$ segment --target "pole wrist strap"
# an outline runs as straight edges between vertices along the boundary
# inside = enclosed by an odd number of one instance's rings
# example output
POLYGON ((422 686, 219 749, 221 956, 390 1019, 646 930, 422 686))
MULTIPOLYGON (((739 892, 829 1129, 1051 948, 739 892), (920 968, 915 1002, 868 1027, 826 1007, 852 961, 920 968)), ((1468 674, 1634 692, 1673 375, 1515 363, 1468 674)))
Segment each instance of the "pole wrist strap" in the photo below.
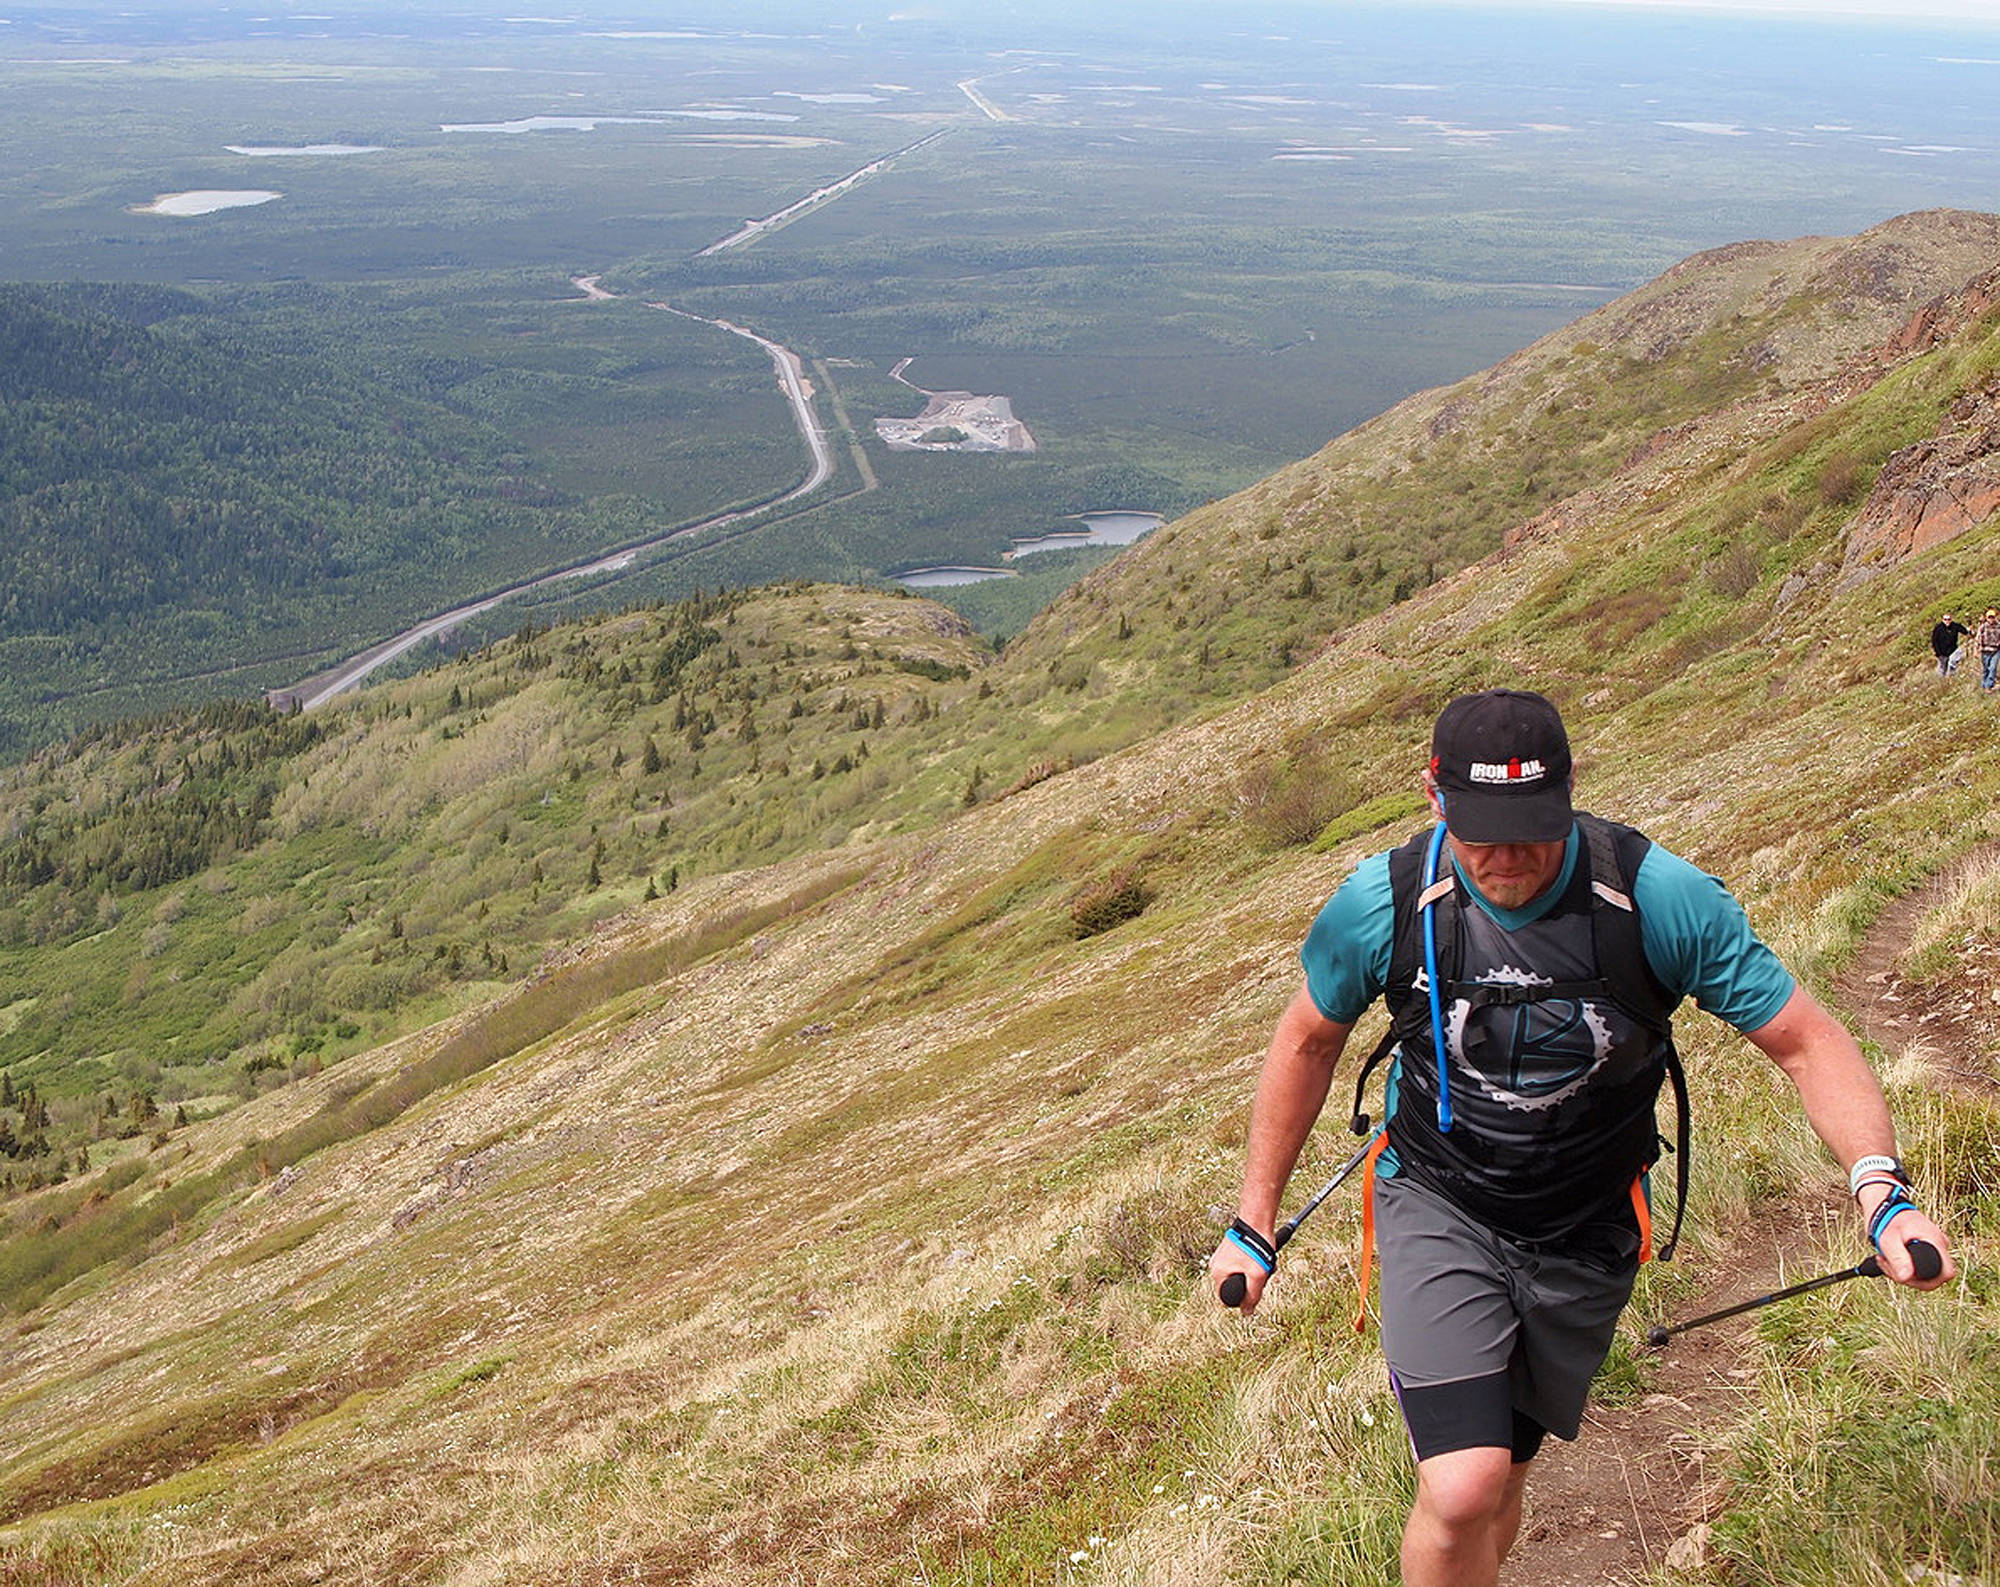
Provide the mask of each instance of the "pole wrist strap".
POLYGON ((1881 1236, 1893 1219, 1902 1213, 1919 1210, 1905 1188, 1899 1185, 1891 1190, 1872 1216, 1868 1228, 1868 1240, 1879 1253, 1881 1236))
POLYGON ((1252 1226, 1239 1218, 1233 1221, 1225 1237, 1228 1242, 1236 1246, 1257 1262, 1267 1276, 1273 1273, 1279 1256, 1274 1245, 1252 1226))

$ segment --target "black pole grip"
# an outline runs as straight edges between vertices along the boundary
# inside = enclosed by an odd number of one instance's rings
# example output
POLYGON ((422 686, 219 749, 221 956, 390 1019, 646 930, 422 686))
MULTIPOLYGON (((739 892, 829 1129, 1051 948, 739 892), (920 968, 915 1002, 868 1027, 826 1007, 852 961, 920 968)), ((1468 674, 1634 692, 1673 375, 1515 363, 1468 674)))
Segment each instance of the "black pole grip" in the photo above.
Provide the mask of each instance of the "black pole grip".
POLYGON ((1246 1295, 1247 1285, 1243 1275, 1239 1273, 1231 1273, 1223 1281, 1218 1290, 1219 1299, 1223 1305, 1232 1309, 1240 1307, 1246 1295))
MULTIPOLYGON (((1911 1240, 1907 1247, 1913 1266, 1915 1279, 1926 1281, 1936 1278, 1942 1270, 1942 1259, 1936 1248, 1926 1241, 1911 1240)), ((1874 1277, 1882 1276, 1884 1271, 1878 1255, 1870 1254, 1859 1266, 1857 1270, 1861 1276, 1874 1277)))

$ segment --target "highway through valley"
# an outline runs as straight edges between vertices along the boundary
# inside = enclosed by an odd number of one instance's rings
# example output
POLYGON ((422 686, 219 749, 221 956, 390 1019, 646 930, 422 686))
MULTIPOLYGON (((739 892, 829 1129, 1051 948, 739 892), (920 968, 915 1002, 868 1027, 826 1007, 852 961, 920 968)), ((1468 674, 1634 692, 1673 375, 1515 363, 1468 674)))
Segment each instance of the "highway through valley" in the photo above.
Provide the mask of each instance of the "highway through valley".
MULTIPOLYGON (((833 478, 836 466, 831 441, 814 408, 814 393, 800 357, 790 349, 738 324, 696 315, 658 301, 647 306, 747 338, 768 354, 810 457, 808 472, 799 484, 775 497, 694 523, 581 564, 525 580, 429 618, 337 666, 268 696, 273 704, 300 710, 312 709, 359 685, 376 671, 406 653, 513 598, 568 581, 624 571, 656 550, 789 504, 820 490, 833 478)), ((573 284, 591 299, 608 300, 617 296, 603 289, 597 276, 576 277, 573 284)))

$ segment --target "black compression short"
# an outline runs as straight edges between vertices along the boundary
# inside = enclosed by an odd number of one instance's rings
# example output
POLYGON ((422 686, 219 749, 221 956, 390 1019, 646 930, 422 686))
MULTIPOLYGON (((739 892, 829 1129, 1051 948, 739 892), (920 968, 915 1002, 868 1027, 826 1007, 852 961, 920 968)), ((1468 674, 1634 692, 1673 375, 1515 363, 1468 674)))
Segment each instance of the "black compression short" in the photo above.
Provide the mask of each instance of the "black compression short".
POLYGON ((1423 1459, 1468 1448, 1489 1447, 1508 1448, 1515 1465, 1534 1459, 1547 1431, 1530 1417, 1512 1407, 1509 1374, 1502 1372, 1446 1384, 1412 1387, 1396 1383, 1396 1391, 1417 1457, 1423 1459))

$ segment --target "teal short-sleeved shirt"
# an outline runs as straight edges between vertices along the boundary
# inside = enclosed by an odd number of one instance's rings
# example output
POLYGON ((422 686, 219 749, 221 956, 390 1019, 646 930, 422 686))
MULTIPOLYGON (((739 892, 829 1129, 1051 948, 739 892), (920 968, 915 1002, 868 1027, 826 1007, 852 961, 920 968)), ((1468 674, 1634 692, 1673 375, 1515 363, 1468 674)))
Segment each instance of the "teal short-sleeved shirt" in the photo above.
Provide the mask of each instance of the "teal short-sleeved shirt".
MULTIPOLYGON (((1664 987, 1744 1032, 1754 1031, 1774 1018, 1795 990, 1796 981, 1754 931, 1742 907, 1720 881, 1654 843, 1643 860, 1632 884, 1648 963, 1664 987)), ((1383 990, 1389 973, 1394 921, 1387 851, 1363 861, 1319 912, 1300 952, 1309 992, 1322 1015, 1352 1025, 1383 990)), ((1579 833, 1572 829, 1561 874, 1542 898, 1520 911, 1503 911, 1485 903, 1461 872, 1467 895, 1487 914, 1510 930, 1540 917, 1561 897, 1581 851, 1579 833)))

